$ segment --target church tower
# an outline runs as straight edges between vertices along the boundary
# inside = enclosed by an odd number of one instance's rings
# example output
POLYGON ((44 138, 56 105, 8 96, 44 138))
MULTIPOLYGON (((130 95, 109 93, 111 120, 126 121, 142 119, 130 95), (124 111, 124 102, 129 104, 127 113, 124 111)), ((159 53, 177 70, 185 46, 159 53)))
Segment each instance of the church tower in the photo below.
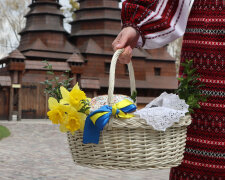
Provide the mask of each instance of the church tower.
POLYGON ((71 37, 72 40, 78 48, 81 48, 81 52, 84 53, 89 51, 93 51, 98 47, 93 47, 93 49, 87 49, 86 44, 91 43, 90 40, 94 41, 93 45, 94 43, 105 52, 112 52, 112 47, 110 42, 114 40, 118 33, 121 28, 120 17, 120 11, 118 3, 118 0, 80 0, 80 10, 75 11, 76 15, 76 20, 71 23, 72 26, 71 37))
MULTIPOLYGON (((80 5, 80 9, 75 11, 76 19, 71 23, 72 27, 71 34, 71 41, 80 51, 85 59, 85 65, 84 72, 81 76, 81 86, 86 92, 90 92, 89 96, 91 97, 103 94, 107 94, 108 86, 109 69, 111 60, 113 54, 112 43, 120 31, 121 29, 121 10, 119 7, 119 0, 79 0, 80 5)), ((132 60, 134 68, 137 88, 139 93, 138 94, 139 103, 142 104, 148 103, 154 97, 160 94, 165 89, 171 90, 172 89, 176 89, 177 85, 175 68, 175 60, 167 54, 166 48, 162 48, 155 51, 147 51, 143 49, 134 49, 132 60)), ((116 70, 115 93, 120 93, 129 95, 129 86, 130 86, 127 66, 119 63, 118 62, 116 70)))
MULTIPOLYGON (((55 74, 60 77, 64 71, 69 71, 70 77, 74 78, 73 84, 78 81, 81 87, 90 98, 98 95, 107 94, 110 63, 113 54, 112 43, 121 29, 121 20, 120 15, 119 0, 79 0, 80 5, 80 9, 75 11, 76 19, 71 23, 72 29, 70 34, 63 28, 63 20, 64 16, 60 10, 61 5, 58 0, 32 0, 29 13, 25 16, 27 20, 25 28, 20 32, 21 38, 19 47, 10 53, 8 57, 0 60, 0 99, 4 99, 0 103, 0 118, 11 119, 14 114, 19 121, 21 118, 45 118, 48 110, 48 98, 44 93, 44 86, 39 83, 51 79, 51 75, 47 75, 44 66, 43 60, 49 61, 55 74)), ((168 54, 165 47, 154 50, 134 49, 132 61, 134 68, 138 95, 137 100, 139 107, 147 104, 155 97, 164 91, 171 92, 177 88, 177 84, 175 66, 175 59, 171 58, 168 54)), ((130 95, 130 85, 127 66, 118 62, 116 70, 115 93, 125 94, 130 95)))
POLYGON ((27 20, 25 28, 20 32, 21 38, 20 44, 18 48, 23 54, 25 56, 30 59, 35 59, 39 60, 44 58, 48 60, 54 59, 60 61, 66 61, 73 52, 79 52, 68 40, 69 35, 66 31, 63 26, 63 20, 64 16, 60 10, 61 5, 59 4, 58 0, 33 0, 30 6, 30 10, 26 16, 25 16, 27 20))
MULTIPOLYGON (((29 6, 30 10, 25 17, 27 19, 25 27, 20 33, 21 37, 20 43, 18 48, 9 54, 9 56, 0 61, 0 74, 4 75, 4 79, 10 79, 9 96, 5 101, 9 102, 8 116, 11 120, 13 115, 17 115, 17 119, 26 118, 44 118, 48 109, 47 104, 47 98, 44 92, 44 86, 39 83, 51 78, 53 78, 46 74, 46 69, 44 69, 45 64, 41 61, 46 60, 51 64, 55 74, 61 77, 61 74, 66 71, 70 71, 70 77, 74 77, 74 83, 80 75, 82 73, 84 61, 79 51, 69 40, 69 33, 63 28, 63 21, 64 17, 60 9, 61 6, 57 0, 32 0, 32 2, 29 6)), ((5 105, 0 103, 0 107, 5 105)))

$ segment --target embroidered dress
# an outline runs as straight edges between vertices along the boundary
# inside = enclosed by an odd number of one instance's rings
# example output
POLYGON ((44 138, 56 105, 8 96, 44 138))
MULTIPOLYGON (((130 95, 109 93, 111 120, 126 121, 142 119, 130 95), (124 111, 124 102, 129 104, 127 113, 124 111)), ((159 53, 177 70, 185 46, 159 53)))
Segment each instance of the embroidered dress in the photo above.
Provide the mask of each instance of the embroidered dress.
MULTIPOLYGON (((203 94, 211 95, 205 103, 200 103, 201 108, 196 110, 192 116, 192 124, 188 127, 186 147, 183 160, 180 166, 171 169, 170 176, 170 180, 190 179, 221 180, 225 180, 225 4, 224 0, 195 0, 190 14, 188 20, 186 29, 186 22, 188 15, 188 9, 190 6, 190 0, 128 0, 123 2, 122 15, 122 22, 124 27, 131 26, 135 28, 142 35, 138 42, 138 46, 142 46, 145 48, 155 48, 160 47, 182 35, 185 29, 181 58, 181 63, 188 59, 194 59, 194 67, 201 76, 199 80, 206 84, 201 89, 203 94)), ((180 75, 184 72, 180 67, 180 75)))

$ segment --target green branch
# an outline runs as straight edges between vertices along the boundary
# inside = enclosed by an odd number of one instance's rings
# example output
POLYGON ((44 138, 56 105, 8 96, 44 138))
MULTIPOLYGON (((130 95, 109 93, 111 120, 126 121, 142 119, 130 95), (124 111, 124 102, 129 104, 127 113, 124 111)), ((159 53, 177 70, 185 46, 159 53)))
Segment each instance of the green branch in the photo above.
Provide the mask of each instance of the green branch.
POLYGON ((184 75, 179 78, 178 77, 179 85, 179 86, 175 93, 179 95, 180 99, 184 99, 185 101, 189 106, 189 112, 190 114, 194 113, 194 109, 199 108, 200 108, 199 101, 206 102, 208 97, 208 95, 201 94, 201 87, 202 87, 206 86, 197 79, 201 77, 196 73, 196 69, 194 68, 193 67, 193 60, 186 60, 186 62, 181 64, 184 68, 184 72, 183 70, 184 75))
POLYGON ((44 92, 50 96, 56 98, 59 102, 61 98, 62 100, 62 96, 60 92, 60 87, 62 86, 66 88, 66 89, 70 91, 71 90, 70 86, 70 82, 74 79, 69 77, 69 71, 64 71, 64 72, 61 76, 64 78, 60 83, 59 78, 59 77, 55 75, 55 74, 52 68, 52 65, 47 62, 49 61, 41 61, 47 65, 42 68, 45 68, 47 70, 47 74, 52 76, 53 77, 49 80, 47 79, 43 82, 40 83, 46 86, 44 92))

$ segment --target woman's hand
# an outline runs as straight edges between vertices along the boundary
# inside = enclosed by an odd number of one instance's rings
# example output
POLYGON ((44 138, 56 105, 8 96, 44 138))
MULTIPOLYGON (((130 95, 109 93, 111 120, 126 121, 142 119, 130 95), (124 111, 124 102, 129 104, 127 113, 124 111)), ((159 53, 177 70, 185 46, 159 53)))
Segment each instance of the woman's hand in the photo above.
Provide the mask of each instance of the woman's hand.
POLYGON ((121 49, 123 48, 125 49, 123 53, 119 56, 119 59, 120 63, 124 64, 128 64, 130 61, 132 56, 132 52, 133 48, 135 48, 140 35, 139 34, 133 27, 126 27, 120 32, 112 44, 112 46, 115 52, 117 49, 121 49))

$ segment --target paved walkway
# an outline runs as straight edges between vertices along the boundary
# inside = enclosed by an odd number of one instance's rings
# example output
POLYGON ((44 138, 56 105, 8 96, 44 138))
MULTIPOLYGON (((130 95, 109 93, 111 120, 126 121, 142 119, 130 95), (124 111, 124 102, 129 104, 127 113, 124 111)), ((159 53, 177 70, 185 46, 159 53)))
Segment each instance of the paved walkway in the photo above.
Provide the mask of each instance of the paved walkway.
POLYGON ((10 121, 12 122, 4 121, 0 121, 0 125, 3 125, 9 128, 11 132, 11 136, 0 141, 0 179, 3 180, 168 180, 169 170, 133 171, 125 171, 103 170, 87 168, 75 165, 72 160, 65 135, 59 132, 58 127, 54 126, 47 120, 26 120, 19 122, 10 121))

